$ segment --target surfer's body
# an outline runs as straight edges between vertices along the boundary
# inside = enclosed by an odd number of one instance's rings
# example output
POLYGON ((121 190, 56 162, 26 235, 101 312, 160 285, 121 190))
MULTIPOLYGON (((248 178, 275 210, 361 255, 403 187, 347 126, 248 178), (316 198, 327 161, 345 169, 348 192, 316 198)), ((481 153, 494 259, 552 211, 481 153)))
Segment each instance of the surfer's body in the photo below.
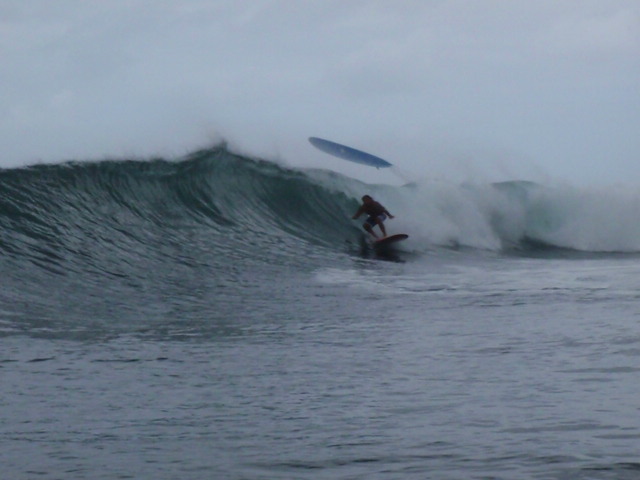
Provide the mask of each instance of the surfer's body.
POLYGON ((387 236, 386 229, 383 222, 388 218, 393 219, 394 217, 385 207, 368 195, 364 195, 362 198, 362 204, 352 218, 355 219, 359 218, 363 213, 367 213, 368 217, 362 227, 371 235, 375 238, 379 236, 374 232, 373 227, 377 225, 382 232, 383 238, 387 236))

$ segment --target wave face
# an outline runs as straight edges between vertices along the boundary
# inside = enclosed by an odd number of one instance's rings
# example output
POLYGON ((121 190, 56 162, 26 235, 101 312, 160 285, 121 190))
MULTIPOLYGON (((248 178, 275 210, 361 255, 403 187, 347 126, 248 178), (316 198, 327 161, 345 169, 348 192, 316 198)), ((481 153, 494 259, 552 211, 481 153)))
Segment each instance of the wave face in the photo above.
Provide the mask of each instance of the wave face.
POLYGON ((431 181, 400 186, 368 185, 332 172, 286 168, 270 162, 239 156, 222 147, 199 151, 181 160, 77 162, 0 171, 0 265, 3 274, 2 305, 16 305, 15 309, 33 308, 33 318, 46 317, 47 306, 37 309, 43 296, 64 306, 70 290, 74 291, 74 305, 86 312, 98 305, 108 310, 104 297, 118 297, 125 291, 144 302, 189 291, 192 297, 209 288, 238 300, 245 286, 271 281, 332 262, 345 263, 344 255, 359 256, 362 233, 358 224, 350 219, 363 193, 370 193, 398 217, 387 223, 390 233, 407 232, 411 238, 402 247, 413 252, 412 260, 422 255, 437 256, 440 246, 498 251, 545 252, 561 249, 583 252, 640 252, 640 225, 635 218, 640 206, 640 195, 629 190, 580 190, 519 182, 479 185, 460 185, 431 181))
MULTIPOLYGON (((114 161, 70 163, 0 171, 0 268, 4 277, 0 296, 0 331, 3 318, 19 317, 33 320, 24 327, 32 333, 39 326, 62 322, 61 309, 73 317, 90 315, 99 321, 112 321, 114 309, 123 320, 140 315, 171 315, 159 310, 175 307, 176 298, 195 308, 212 302, 211 292, 215 290, 220 313, 238 303, 246 289, 274 279, 283 266, 295 270, 327 259, 322 250, 343 248, 345 238, 355 229, 347 219, 353 201, 310 180, 304 173, 232 154, 223 147, 197 152, 182 161, 114 161)), ((78 323, 71 322, 68 328, 76 328, 78 323)))
POLYGON ((4 254, 16 259, 28 259, 53 272, 61 273, 90 266, 103 269, 133 255, 144 258, 171 245, 187 251, 194 247, 192 239, 194 229, 207 231, 207 250, 216 259, 252 257, 268 262, 274 255, 289 255, 305 242, 331 244, 331 238, 344 231, 349 200, 344 194, 338 195, 313 182, 301 172, 284 169, 272 163, 244 158, 219 148, 198 152, 183 161, 110 161, 41 166, 0 172, 0 246, 4 254), (273 245, 268 254, 260 254, 273 245))

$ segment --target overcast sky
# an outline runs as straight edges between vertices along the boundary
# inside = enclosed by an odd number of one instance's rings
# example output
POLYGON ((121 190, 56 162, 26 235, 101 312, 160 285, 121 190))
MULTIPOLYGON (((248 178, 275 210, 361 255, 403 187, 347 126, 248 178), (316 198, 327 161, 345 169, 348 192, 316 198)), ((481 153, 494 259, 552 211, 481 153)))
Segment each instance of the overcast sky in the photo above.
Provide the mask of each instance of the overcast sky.
POLYGON ((307 141, 308 136, 319 136, 359 148, 391 161, 413 176, 498 180, 520 179, 565 181, 575 184, 640 183, 640 0, 47 0, 0 0, 0 167, 12 167, 40 162, 161 155, 175 158, 224 138, 239 151, 297 166, 328 168, 355 175, 367 167, 351 165, 315 150, 307 141))

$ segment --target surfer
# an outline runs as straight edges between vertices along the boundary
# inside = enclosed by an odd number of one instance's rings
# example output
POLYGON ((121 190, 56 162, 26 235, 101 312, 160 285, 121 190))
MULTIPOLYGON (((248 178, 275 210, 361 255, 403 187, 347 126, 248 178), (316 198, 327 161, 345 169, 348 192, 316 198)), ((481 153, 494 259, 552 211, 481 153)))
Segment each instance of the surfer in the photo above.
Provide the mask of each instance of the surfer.
POLYGON ((360 217, 363 213, 367 213, 368 217, 363 225, 364 229, 375 238, 379 238, 373 230, 374 225, 378 225, 383 235, 383 238, 387 236, 384 221, 388 216, 389 220, 394 218, 383 205, 377 202, 369 195, 364 195, 362 198, 362 204, 352 218, 355 220, 360 217))

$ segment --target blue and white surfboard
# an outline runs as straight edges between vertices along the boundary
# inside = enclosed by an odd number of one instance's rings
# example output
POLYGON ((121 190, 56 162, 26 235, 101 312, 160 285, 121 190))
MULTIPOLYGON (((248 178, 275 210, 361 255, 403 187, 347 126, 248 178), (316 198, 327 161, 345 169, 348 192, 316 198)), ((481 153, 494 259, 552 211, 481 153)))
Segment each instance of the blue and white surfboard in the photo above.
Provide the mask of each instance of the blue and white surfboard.
POLYGON ((312 145, 324 152, 349 161, 379 168, 384 168, 391 167, 392 164, 381 158, 353 148, 327 140, 315 137, 310 137, 309 140, 312 145))

